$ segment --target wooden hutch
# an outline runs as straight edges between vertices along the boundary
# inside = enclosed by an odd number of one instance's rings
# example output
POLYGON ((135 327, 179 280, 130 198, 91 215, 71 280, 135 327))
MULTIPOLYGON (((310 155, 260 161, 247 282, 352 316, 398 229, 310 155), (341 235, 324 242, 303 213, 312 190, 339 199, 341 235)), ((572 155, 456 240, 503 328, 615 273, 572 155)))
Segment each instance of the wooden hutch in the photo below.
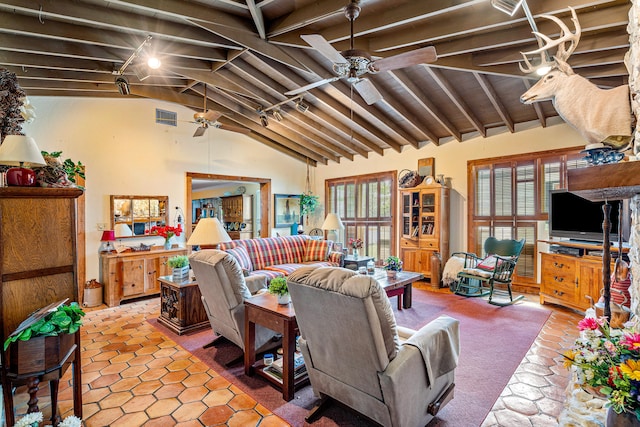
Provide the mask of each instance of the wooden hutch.
POLYGON ((439 272, 432 271, 431 264, 431 257, 438 252, 441 260, 449 258, 449 222, 450 188, 439 184, 421 184, 415 187, 400 189, 400 201, 401 205, 400 228, 401 233, 400 244, 400 257, 403 261, 403 269, 421 273, 433 283, 439 282, 439 272))

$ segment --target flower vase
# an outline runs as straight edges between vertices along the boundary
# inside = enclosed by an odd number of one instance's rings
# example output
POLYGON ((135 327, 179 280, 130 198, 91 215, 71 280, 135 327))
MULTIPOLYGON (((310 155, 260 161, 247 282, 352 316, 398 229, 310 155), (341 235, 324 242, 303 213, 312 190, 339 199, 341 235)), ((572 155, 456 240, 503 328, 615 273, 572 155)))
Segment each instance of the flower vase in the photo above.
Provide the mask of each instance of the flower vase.
POLYGON ((635 413, 631 412, 623 412, 619 414, 614 411, 611 407, 607 408, 605 424, 606 427, 636 427, 640 426, 640 422, 636 417, 635 413))
POLYGON ((397 271, 393 270, 388 270, 386 271, 388 279, 395 279, 397 275, 397 271))
POLYGON ((287 305, 291 302, 291 298, 289 293, 288 293, 281 295, 277 295, 277 298, 278 304, 283 305, 287 305))
POLYGON ((353 248, 353 257, 354 259, 358 259, 359 257, 359 250, 357 248, 353 248))
POLYGON ((172 247, 172 243, 171 245, 170 239, 166 239, 168 240, 165 240, 164 245, 164 249, 167 250, 171 249, 172 247))

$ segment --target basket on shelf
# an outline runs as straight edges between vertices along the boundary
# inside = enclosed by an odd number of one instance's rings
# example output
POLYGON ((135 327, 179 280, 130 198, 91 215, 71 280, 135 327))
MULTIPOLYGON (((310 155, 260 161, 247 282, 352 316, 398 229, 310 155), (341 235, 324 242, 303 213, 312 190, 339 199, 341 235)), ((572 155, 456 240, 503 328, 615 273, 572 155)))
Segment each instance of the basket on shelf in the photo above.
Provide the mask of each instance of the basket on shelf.
POLYGON ((398 179, 398 184, 400 188, 407 188, 414 187, 418 186, 421 182, 422 178, 417 171, 407 170, 409 169, 404 169, 400 171, 398 179))

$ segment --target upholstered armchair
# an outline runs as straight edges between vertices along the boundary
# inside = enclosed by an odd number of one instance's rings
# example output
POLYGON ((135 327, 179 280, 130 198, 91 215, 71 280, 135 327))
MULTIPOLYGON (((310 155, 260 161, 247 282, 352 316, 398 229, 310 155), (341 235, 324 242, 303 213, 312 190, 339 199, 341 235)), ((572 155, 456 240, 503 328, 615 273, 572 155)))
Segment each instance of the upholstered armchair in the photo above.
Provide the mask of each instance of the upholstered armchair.
MULTIPOLYGON (((222 251, 209 249, 196 252, 189 256, 189 261, 195 275, 202 297, 202 302, 214 332, 234 343, 244 351, 244 333, 245 311, 244 300, 249 299, 254 295, 266 291, 266 276, 254 276, 245 278, 237 261, 232 255, 222 251)), ((275 331, 262 327, 256 326, 256 350, 260 352, 276 346, 278 342, 275 331)))
POLYGON ((340 268, 330 267, 313 268, 303 267, 292 273, 287 280, 301 336, 299 341, 314 394, 322 400, 306 419, 312 423, 321 409, 333 398, 383 426, 410 427, 426 425, 453 396, 454 375, 459 353, 459 321, 447 316, 441 316, 417 331, 397 326, 392 308, 384 289, 371 277, 340 268))

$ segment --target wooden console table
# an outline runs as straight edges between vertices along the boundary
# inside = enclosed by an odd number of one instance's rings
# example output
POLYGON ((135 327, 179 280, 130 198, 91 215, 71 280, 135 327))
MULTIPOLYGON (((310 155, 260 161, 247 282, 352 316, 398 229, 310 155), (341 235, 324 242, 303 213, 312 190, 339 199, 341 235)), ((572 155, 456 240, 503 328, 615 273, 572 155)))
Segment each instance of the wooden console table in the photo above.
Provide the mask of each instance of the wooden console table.
POLYGON ((160 284, 161 304, 161 313, 157 321, 179 335, 211 326, 201 300, 201 294, 197 281, 190 281, 176 282, 172 280, 172 276, 163 276, 158 279, 160 284))

